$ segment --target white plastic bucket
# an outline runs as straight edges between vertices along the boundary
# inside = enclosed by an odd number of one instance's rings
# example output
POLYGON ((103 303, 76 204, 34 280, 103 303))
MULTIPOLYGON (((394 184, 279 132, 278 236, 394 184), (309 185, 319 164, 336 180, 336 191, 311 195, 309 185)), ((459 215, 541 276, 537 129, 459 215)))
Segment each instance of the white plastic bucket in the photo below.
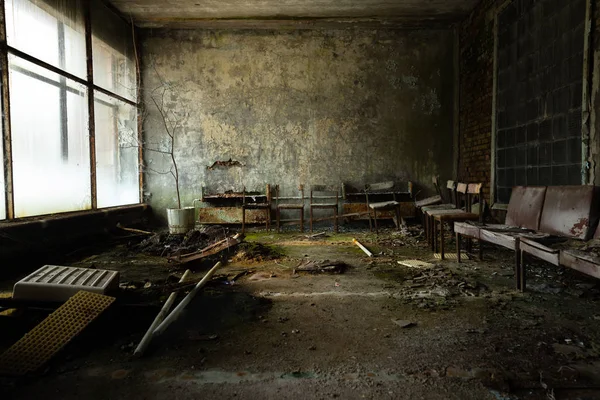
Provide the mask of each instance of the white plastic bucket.
POLYGON ((186 234, 190 230, 194 228, 195 224, 195 207, 187 207, 180 209, 167 209, 167 215, 169 231, 172 234, 186 234))

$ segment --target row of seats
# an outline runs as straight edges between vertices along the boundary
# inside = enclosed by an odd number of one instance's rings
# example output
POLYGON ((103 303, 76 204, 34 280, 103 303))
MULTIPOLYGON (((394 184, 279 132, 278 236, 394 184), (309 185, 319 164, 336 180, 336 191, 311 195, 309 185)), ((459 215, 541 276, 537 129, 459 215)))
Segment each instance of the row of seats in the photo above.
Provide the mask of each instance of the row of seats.
POLYGON ((539 186, 531 187, 520 186, 513 188, 506 216, 505 224, 489 224, 469 222, 455 222, 454 227, 458 261, 461 262, 460 255, 462 238, 479 240, 480 256, 482 258, 481 242, 487 242, 515 251, 515 268, 516 286, 520 291, 526 288, 526 267, 525 258, 530 256, 544 260, 556 266, 562 266, 575 269, 600 279, 600 258, 564 245, 569 240, 585 241, 593 238, 600 238, 600 228, 598 221, 600 206, 600 188, 595 186, 539 186))

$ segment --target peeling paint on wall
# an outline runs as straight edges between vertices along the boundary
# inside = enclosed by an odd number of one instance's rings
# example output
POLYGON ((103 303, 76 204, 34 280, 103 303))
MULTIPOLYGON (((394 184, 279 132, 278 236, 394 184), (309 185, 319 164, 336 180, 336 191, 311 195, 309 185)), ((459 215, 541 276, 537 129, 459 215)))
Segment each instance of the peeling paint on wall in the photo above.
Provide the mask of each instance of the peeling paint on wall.
MULTIPOLYGON (((258 31, 183 31, 159 30, 145 32, 143 43, 143 82, 147 92, 160 85, 156 72, 171 85, 180 88, 168 98, 168 107, 175 112, 188 112, 181 126, 176 154, 180 164, 184 203, 189 205, 198 196, 203 185, 215 190, 238 190, 244 185, 251 190, 262 189, 266 183, 280 184, 284 194, 293 194, 298 184, 339 184, 346 182, 361 184, 383 180, 411 180, 429 187, 432 174, 452 172, 453 118, 453 35, 447 30, 418 31, 388 30, 258 31), (227 160, 231 158, 243 164, 240 168, 205 170, 216 160, 227 160)), ((173 195, 165 183, 169 178, 148 172, 146 182, 151 204, 159 212, 171 203, 173 195)), ((160 121, 150 108, 144 122, 144 140, 155 142, 161 138, 160 121)), ((166 160, 147 152, 145 162, 157 170, 166 160)))

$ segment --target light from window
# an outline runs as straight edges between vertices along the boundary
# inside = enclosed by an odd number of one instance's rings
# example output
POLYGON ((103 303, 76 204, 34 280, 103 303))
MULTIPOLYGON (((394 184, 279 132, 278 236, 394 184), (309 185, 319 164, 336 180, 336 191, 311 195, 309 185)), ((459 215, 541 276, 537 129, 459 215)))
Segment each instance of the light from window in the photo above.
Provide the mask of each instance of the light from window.
POLYGON ((135 107, 100 93, 96 93, 95 100, 96 164, 97 178, 97 202, 99 208, 139 203, 139 167, 137 125, 137 111, 135 107))
POLYGON ((88 128, 87 89, 83 86, 14 56, 9 56, 10 75, 11 127, 12 132, 15 217, 21 217, 68 211, 91 209, 91 194, 88 128))

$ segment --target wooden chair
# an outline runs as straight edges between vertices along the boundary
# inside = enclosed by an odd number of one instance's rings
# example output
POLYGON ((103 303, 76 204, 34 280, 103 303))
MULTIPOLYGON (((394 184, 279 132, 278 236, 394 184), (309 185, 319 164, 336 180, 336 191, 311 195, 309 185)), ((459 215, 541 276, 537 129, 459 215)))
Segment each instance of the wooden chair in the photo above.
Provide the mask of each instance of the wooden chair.
POLYGON ((442 196, 444 193, 440 191, 442 198, 444 198, 445 203, 436 205, 421 207, 424 228, 427 239, 432 246, 434 241, 432 228, 433 220, 430 215, 432 212, 436 212, 440 210, 453 210, 459 207, 458 197, 456 191, 457 183, 452 180, 448 180, 446 184, 446 192, 445 196, 442 196))
POLYGON ((376 232, 378 235, 377 211, 384 211, 393 210, 396 214, 397 228, 400 229, 400 224, 404 225, 404 221, 402 220, 400 211, 401 203, 396 200, 395 194, 393 200, 381 202, 370 202, 369 194, 373 195, 379 192, 388 192, 394 188, 394 181, 389 181, 387 182, 368 184, 365 185, 365 193, 367 209, 369 212, 369 222, 371 232, 372 230, 372 220, 374 223, 376 232), (373 217, 371 214, 371 209, 373 212, 373 217))
POLYGON ((339 231, 338 226, 338 211, 340 194, 339 193, 339 188, 335 187, 320 185, 312 185, 310 192, 310 232, 313 233, 313 220, 314 222, 313 213, 314 209, 330 209, 334 211, 334 227, 336 233, 339 231), (331 202, 331 200, 335 200, 335 202, 331 202))
POLYGON ((242 233, 245 233, 245 226, 246 210, 265 210, 266 228, 268 232, 270 230, 271 208, 271 189, 269 183, 266 186, 266 202, 262 203, 248 202, 248 198, 252 198, 252 195, 247 195, 245 186, 243 187, 242 218, 242 233))
MULTIPOLYGON (((460 196, 464 197, 465 209, 445 210, 440 210, 436 212, 432 212, 431 216, 433 220, 434 252, 437 252, 437 226, 439 222, 440 241, 439 239, 440 255, 442 260, 445 259, 444 238, 444 223, 448 223, 470 221, 477 221, 482 222, 483 213, 484 207, 482 193, 483 183, 472 184, 460 183, 457 186, 457 197, 460 204, 460 196), (479 203, 479 209, 478 213, 473 213, 473 205, 476 198, 479 203)), ((460 247, 459 242, 456 246, 460 247)), ((458 247, 457 251, 461 251, 458 247)))
POLYGON ((299 203, 288 203, 280 204, 280 189, 278 184, 276 187, 276 208, 277 230, 279 234, 280 230, 281 210, 296 210, 300 212, 300 232, 304 232, 304 186, 300 185, 298 189, 300 193, 300 198, 289 198, 289 200, 295 201, 299 200, 299 203))

